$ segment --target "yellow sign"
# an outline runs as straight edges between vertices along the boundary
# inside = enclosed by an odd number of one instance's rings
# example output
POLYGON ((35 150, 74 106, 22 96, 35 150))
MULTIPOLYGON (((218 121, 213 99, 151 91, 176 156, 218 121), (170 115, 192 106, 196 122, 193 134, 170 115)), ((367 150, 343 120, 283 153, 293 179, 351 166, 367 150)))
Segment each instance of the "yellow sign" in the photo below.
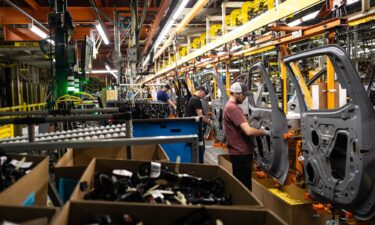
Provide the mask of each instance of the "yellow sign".
POLYGON ((14 45, 16 47, 38 47, 40 46, 39 43, 40 42, 15 42, 14 45))
POLYGON ((116 90, 107 90, 107 101, 117 101, 118 99, 118 91, 116 90))

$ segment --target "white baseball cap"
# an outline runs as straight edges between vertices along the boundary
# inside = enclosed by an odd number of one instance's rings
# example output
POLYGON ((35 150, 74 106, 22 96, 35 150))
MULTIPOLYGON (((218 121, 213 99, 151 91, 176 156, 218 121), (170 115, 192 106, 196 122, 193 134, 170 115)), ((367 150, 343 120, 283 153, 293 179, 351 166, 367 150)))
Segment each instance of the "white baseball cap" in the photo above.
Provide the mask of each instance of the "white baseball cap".
POLYGON ((232 84, 230 88, 230 92, 233 93, 242 93, 246 96, 252 95, 251 94, 251 93, 248 89, 246 85, 242 82, 236 82, 232 84))

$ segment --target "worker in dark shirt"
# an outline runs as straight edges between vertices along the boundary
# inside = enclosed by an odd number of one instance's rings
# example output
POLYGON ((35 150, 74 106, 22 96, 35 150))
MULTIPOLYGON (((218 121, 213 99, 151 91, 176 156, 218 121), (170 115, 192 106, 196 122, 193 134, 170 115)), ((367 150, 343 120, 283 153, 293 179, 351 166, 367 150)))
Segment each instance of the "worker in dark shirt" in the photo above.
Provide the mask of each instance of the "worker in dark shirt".
POLYGON ((243 103, 247 96, 251 94, 246 85, 240 82, 237 82, 231 85, 230 90, 231 94, 230 98, 226 104, 224 110, 224 115, 223 120, 226 140, 232 164, 233 175, 243 183, 250 191, 252 188, 251 176, 252 174, 253 146, 249 136, 260 136, 269 135, 269 131, 257 129, 250 127, 239 105, 243 103))
POLYGON ((165 118, 166 117, 169 115, 169 107, 168 105, 172 106, 175 111, 177 108, 175 104, 171 101, 170 97, 167 92, 170 90, 170 87, 167 83, 162 89, 157 92, 157 100, 169 104, 165 106, 166 114, 165 118))
MULTIPOLYGON (((201 101, 208 93, 204 87, 200 87, 196 89, 195 93, 190 99, 188 103, 188 107, 187 112, 188 110, 188 116, 192 117, 197 116, 202 117, 203 125, 204 123, 202 133, 204 135, 207 125, 212 126, 212 122, 204 115, 202 103, 201 101)), ((204 140, 200 143, 199 148, 199 163, 203 163, 204 159, 205 146, 204 141, 204 140)))

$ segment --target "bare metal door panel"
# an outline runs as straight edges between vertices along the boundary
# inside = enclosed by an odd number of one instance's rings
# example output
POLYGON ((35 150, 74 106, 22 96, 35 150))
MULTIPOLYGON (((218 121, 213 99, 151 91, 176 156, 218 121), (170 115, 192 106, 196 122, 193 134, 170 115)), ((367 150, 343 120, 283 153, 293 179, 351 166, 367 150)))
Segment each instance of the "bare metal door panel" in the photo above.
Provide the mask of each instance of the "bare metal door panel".
POLYGON ((319 200, 332 203, 336 206, 350 211, 356 216, 363 219, 367 219, 374 216, 375 210, 375 138, 375 112, 357 73, 349 57, 342 48, 332 45, 303 52, 284 58, 288 71, 295 85, 299 102, 301 117, 303 143, 302 147, 304 160, 305 179, 311 194, 319 200), (350 100, 346 105, 338 109, 330 110, 308 110, 302 91, 290 64, 307 58, 325 56, 329 57, 334 67, 339 83, 347 90, 350 100))
POLYGON ((254 96, 249 96, 249 120, 252 127, 266 129, 271 131, 271 135, 266 137, 254 137, 255 147, 255 158, 260 167, 274 177, 282 184, 284 183, 288 174, 289 167, 288 146, 287 140, 283 139, 283 135, 288 132, 287 122, 285 114, 278 106, 278 102, 276 94, 267 71, 262 63, 257 63, 250 70, 248 81, 250 87, 254 70, 258 70, 262 77, 264 83, 260 86, 262 91, 266 87, 268 91, 269 97, 271 104, 271 108, 264 108, 259 105, 260 100, 263 96, 258 96, 256 101, 254 100, 254 96), (254 103, 258 101, 258 104, 254 103))

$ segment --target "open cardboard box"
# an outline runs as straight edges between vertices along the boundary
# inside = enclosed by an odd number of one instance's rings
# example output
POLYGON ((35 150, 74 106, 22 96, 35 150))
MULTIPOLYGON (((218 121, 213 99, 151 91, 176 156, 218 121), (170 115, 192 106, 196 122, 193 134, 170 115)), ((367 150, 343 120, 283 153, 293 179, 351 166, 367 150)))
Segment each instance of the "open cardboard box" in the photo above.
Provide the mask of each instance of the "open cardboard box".
MULTIPOLYGON (((289 202, 279 196, 268 189, 276 189, 272 178, 270 177, 261 179, 257 177, 256 173, 253 173, 252 180, 252 191, 255 196, 261 201, 265 208, 270 209, 283 219, 289 224, 294 225, 300 224, 309 225, 326 225, 326 220, 330 219, 328 215, 321 215, 318 217, 313 216, 315 214, 312 208, 312 202, 304 199, 305 195, 308 191, 307 189, 303 189, 292 183, 293 184, 284 185, 278 188, 282 193, 282 195, 286 194, 294 203, 289 202)), ((226 154, 218 156, 218 163, 232 174, 232 167, 229 155, 226 154)))
MULTIPOLYGON (((98 148, 94 148, 70 149, 60 158, 55 167, 59 168, 60 167, 86 166, 87 166, 93 158, 123 159, 128 159, 127 156, 126 147, 124 146, 122 147, 114 147, 98 148)), ((132 147, 132 159, 139 160, 146 160, 166 162, 170 160, 161 146, 159 145, 136 145, 132 147)))
MULTIPOLYGON (((165 224, 175 224, 175 221, 188 216, 192 213, 203 208, 200 206, 184 206, 150 205, 131 203, 109 202, 97 201, 93 202, 89 201, 71 201, 65 205, 61 212, 52 223, 53 225, 83 224, 94 216, 99 215, 108 214, 115 220, 119 220, 124 214, 128 214, 135 218, 140 220, 146 224, 150 225, 165 224)), ((262 208, 217 207, 213 208, 206 208, 212 219, 219 219, 226 225, 248 224, 267 225, 288 225, 283 220, 270 211, 262 208)))
MULTIPOLYGON (((232 195, 232 205, 243 206, 261 206, 260 201, 242 184, 232 175, 225 170, 220 166, 196 164, 179 164, 179 173, 188 173, 198 177, 211 178, 221 178, 225 184, 225 192, 232 195)), ((148 161, 117 160, 101 159, 93 159, 80 179, 79 183, 86 182, 88 186, 87 190, 82 191, 78 184, 76 187, 71 197, 71 200, 80 200, 84 199, 85 194, 89 192, 94 182, 94 173, 99 172, 111 174, 114 169, 125 169, 133 172, 137 172, 139 166, 148 161)), ((172 163, 161 163, 173 170, 175 170, 176 164, 172 163)))
POLYGON ((6 221, 23 225, 46 225, 50 223, 52 219, 56 214, 57 210, 56 208, 44 207, 26 207, 18 206, 0 205, 0 222, 5 220, 6 221))
MULTIPOLYGON (((77 149, 69 149, 59 160, 55 166, 55 182, 61 196, 64 201, 68 200, 72 191, 85 170, 87 165, 90 163, 93 158, 123 159, 127 159, 126 148, 125 146, 123 147, 91 148, 77 149)), ((137 160, 148 160, 160 162, 167 162, 170 160, 161 145, 134 145, 132 151, 132 159, 137 160)))
POLYGON ((27 174, 22 177, 12 185, 0 193, 0 204, 13 205, 39 205, 41 206, 46 205, 47 201, 48 184, 49 174, 49 161, 48 157, 42 156, 18 155, 8 155, 17 160, 20 160, 24 157, 26 157, 26 162, 33 162, 33 169, 27 174))

